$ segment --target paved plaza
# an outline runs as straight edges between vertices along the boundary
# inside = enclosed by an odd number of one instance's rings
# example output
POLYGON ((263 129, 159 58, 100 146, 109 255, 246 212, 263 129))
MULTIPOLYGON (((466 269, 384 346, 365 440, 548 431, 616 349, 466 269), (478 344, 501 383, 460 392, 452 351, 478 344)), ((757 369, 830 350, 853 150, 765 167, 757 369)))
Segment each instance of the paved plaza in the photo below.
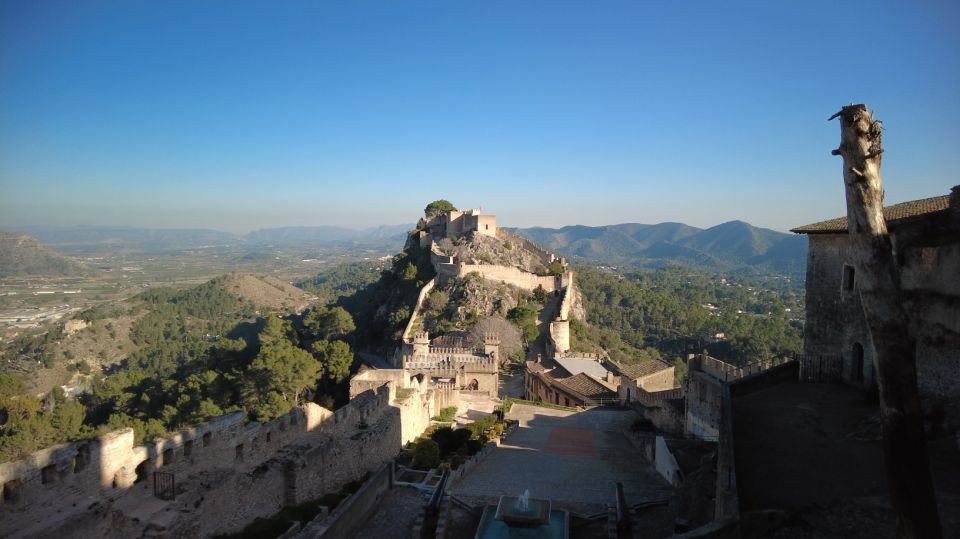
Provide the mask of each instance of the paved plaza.
POLYGON ((667 499, 672 495, 672 488, 643 458, 625 436, 636 415, 629 411, 598 408, 575 412, 514 404, 508 417, 519 422, 518 428, 452 489, 452 494, 474 505, 496 502, 500 495, 518 495, 529 489, 531 497, 552 499, 555 506, 586 515, 601 512, 614 501, 615 481, 623 482, 628 505, 667 499))

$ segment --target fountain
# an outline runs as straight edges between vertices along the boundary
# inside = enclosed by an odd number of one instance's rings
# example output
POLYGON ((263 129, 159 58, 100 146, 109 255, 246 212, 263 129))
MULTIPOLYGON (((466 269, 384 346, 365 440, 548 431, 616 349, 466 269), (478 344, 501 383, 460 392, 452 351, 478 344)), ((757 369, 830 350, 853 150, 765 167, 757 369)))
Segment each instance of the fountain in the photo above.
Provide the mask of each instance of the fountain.
POLYGON ((528 488, 519 496, 500 496, 497 506, 489 505, 485 510, 475 537, 479 539, 510 538, 549 539, 567 539, 569 514, 565 511, 552 509, 551 500, 531 498, 528 488))

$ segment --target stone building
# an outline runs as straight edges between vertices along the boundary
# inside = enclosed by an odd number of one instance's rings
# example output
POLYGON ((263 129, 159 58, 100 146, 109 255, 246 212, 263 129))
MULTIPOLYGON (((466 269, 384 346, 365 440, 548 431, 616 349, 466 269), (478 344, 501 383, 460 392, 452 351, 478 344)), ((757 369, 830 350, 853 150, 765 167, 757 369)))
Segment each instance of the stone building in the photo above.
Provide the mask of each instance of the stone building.
POLYGON ((641 390, 650 393, 673 389, 675 382, 675 367, 658 360, 652 360, 633 365, 624 365, 619 367, 620 375, 620 381, 618 392, 622 401, 627 402, 636 399, 641 390))
POLYGON ((568 356, 526 362, 524 386, 525 399, 567 406, 593 406, 618 402, 617 389, 618 381, 614 373, 604 366, 599 355, 592 356, 572 354, 568 356))
POLYGON ((434 239, 458 237, 473 232, 492 237, 497 237, 496 215, 483 215, 481 210, 474 209, 469 210, 444 212, 432 218, 426 226, 426 230, 434 239))
MULTIPOLYGON (((960 248, 960 186, 956 186, 950 195, 911 201, 885 207, 884 213, 898 266, 905 308, 910 319, 911 331, 917 340, 918 384, 924 396, 947 398, 960 396, 960 248)), ((857 277, 849 253, 846 216, 792 229, 795 233, 808 235, 809 249, 806 279, 806 318, 801 376, 805 380, 822 380, 837 379, 865 388, 875 385, 874 352, 857 289, 857 277)))
POLYGON ((399 367, 409 376, 421 375, 428 378, 449 383, 462 390, 485 392, 492 396, 497 396, 499 378, 499 352, 500 340, 497 335, 486 335, 483 342, 473 347, 461 345, 457 346, 443 346, 443 341, 432 343, 427 332, 417 332, 409 342, 404 342, 401 349, 399 367))

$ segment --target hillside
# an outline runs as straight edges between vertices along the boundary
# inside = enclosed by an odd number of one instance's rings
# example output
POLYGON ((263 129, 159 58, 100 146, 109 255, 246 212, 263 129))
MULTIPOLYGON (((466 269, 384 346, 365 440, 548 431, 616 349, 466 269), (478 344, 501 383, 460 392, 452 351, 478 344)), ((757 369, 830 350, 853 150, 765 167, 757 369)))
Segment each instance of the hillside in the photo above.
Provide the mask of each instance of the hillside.
POLYGON ((80 275, 86 270, 77 262, 66 256, 51 250, 35 239, 23 234, 4 232, 0 232, 0 277, 21 276, 35 276, 58 277, 80 275))
POLYGON ((803 274, 806 260, 806 241, 801 237, 756 227, 742 221, 733 221, 705 229, 701 229, 680 223, 663 223, 652 225, 633 223, 593 227, 579 225, 560 228, 539 228, 515 229, 514 231, 550 249, 554 249, 565 255, 578 257, 594 263, 654 268, 677 264, 713 271, 748 273, 780 273, 803 274))
POLYGON ((248 301, 259 308, 265 308, 283 312, 300 312, 314 302, 317 298, 301 289, 274 277, 268 276, 257 276, 249 274, 234 273, 226 276, 223 285, 224 289, 241 299, 248 301))

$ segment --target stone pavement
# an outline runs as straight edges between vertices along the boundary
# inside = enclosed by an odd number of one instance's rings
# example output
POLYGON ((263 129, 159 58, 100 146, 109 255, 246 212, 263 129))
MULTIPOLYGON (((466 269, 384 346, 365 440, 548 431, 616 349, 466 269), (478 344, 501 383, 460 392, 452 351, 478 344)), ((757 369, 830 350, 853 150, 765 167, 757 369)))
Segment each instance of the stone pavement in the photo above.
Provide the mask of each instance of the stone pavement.
POLYGON ((556 410, 526 405, 514 404, 508 417, 519 422, 518 428, 456 485, 452 489, 452 494, 474 505, 496 502, 500 495, 518 495, 528 488, 532 497, 552 499, 555 507, 567 509, 585 515, 599 513, 614 501, 615 481, 623 482, 629 505, 670 498, 674 490, 642 457, 624 435, 636 416, 630 411, 597 408, 578 412, 556 410))
POLYGON ((398 485, 393 488, 381 501, 363 525, 350 535, 351 539, 386 538, 393 537, 410 537, 414 523, 422 508, 429 499, 430 494, 411 487, 398 485))

